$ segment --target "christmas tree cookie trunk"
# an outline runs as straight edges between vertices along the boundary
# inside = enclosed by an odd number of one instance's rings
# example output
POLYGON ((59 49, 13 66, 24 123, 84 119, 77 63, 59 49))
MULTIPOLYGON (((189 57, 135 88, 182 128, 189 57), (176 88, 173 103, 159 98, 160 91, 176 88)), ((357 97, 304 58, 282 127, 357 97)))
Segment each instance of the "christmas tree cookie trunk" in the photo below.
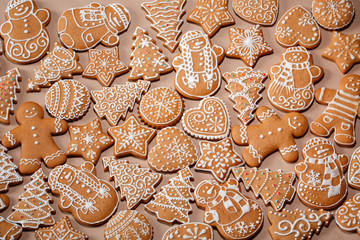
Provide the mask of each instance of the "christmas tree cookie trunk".
POLYGON ((186 3, 186 0, 154 0, 152 1, 142 3, 142 8, 147 12, 146 18, 153 23, 151 26, 154 30, 158 32, 157 37, 165 42, 162 44, 172 52, 174 52, 178 45, 179 41, 177 40, 181 33, 180 28, 184 21, 180 19, 185 13, 184 7, 186 3))
POLYGON ((257 168, 246 169, 243 167, 232 169, 232 171, 235 177, 238 181, 242 180, 247 190, 251 189, 254 193, 257 198, 260 196, 266 204, 270 203, 274 210, 279 211, 283 208, 286 202, 291 202, 295 194, 296 190, 293 184, 295 180, 295 173, 285 173, 281 170, 271 171, 268 169, 261 170, 257 170, 257 168))
POLYGON ((55 214, 55 210, 50 206, 52 199, 49 193, 50 186, 45 182, 47 178, 43 172, 41 168, 30 177, 32 181, 25 185, 24 187, 26 191, 19 196, 20 202, 11 208, 15 211, 7 218, 10 222, 17 223, 21 225, 25 229, 31 230, 38 229, 40 225, 48 226, 56 223, 51 214, 55 214))

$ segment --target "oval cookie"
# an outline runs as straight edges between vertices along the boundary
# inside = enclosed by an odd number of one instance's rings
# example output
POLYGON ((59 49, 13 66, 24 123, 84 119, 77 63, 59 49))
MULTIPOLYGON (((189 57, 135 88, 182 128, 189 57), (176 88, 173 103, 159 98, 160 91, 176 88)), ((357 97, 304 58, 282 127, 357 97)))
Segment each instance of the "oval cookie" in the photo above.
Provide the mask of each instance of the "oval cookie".
POLYGON ((204 99, 200 102, 199 107, 187 110, 183 116, 182 121, 182 125, 186 133, 194 137, 202 139, 206 139, 210 140, 221 139, 227 137, 230 131, 230 117, 227 108, 225 104, 220 98, 214 97, 209 97, 204 99))
POLYGON ((175 240, 192 239, 197 240, 195 239, 204 240, 213 240, 213 231, 212 227, 207 224, 203 223, 196 222, 192 222, 190 223, 184 224, 177 226, 175 226, 171 228, 163 235, 162 240, 175 240))
MULTIPOLYGON (((335 217, 336 223, 341 229, 345 231, 352 232, 356 231, 360 236, 360 218, 359 214, 360 210, 360 192, 353 197, 347 200, 336 212, 335 217)), ((356 238, 354 235, 354 239, 356 238)))
POLYGON ((250 22, 255 23, 262 25, 273 25, 277 19, 278 11, 278 0, 259 0, 255 1, 251 0, 233 0, 233 8, 236 14, 245 20, 250 22))
POLYGON ((76 120, 80 118, 85 115, 90 105, 90 95, 88 90, 86 86, 79 82, 75 80, 62 80, 55 83, 48 91, 45 98, 45 105, 48 112, 54 117, 66 120, 76 120))

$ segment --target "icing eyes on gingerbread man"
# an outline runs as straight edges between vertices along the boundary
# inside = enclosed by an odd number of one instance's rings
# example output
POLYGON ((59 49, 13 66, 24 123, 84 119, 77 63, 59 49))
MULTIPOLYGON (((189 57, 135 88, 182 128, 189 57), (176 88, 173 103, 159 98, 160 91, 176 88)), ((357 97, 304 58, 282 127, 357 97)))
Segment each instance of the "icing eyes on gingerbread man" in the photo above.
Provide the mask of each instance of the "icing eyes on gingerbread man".
POLYGON ((308 122, 305 116, 299 113, 294 113, 289 113, 284 116, 284 121, 287 122, 288 125, 290 130, 294 137, 300 137, 304 135, 307 131, 308 127, 308 122), (304 127, 305 125, 305 129, 304 127))
POLYGON ((44 111, 40 105, 36 104, 24 104, 20 106, 16 114, 16 119, 19 124, 25 123, 24 122, 28 119, 40 119, 44 117, 44 111))

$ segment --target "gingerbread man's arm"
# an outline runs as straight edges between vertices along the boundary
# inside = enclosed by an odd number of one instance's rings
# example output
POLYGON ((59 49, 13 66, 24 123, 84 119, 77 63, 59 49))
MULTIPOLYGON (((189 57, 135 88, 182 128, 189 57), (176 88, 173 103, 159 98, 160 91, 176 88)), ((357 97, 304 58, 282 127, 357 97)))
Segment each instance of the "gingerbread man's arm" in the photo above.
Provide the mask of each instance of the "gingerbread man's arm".
POLYGON ((49 131, 50 131, 52 135, 58 135, 66 133, 68 129, 68 123, 64 120, 56 118, 47 118, 42 120, 49 125, 49 131))
POLYGON ((224 49, 221 46, 213 45, 212 48, 215 53, 217 57, 218 64, 224 59, 225 53, 224 49))
POLYGON ((315 91, 315 97, 316 101, 317 101, 322 104, 328 104, 333 100, 336 95, 337 90, 325 88, 320 88, 315 91))
POLYGON ((280 118, 273 109, 270 108, 265 106, 260 106, 256 111, 256 115, 259 121, 262 123, 266 120, 268 119, 279 120, 280 120, 280 118))
POLYGON ((49 10, 45 8, 40 8, 42 9, 38 9, 35 13, 35 15, 39 18, 42 23, 46 25, 50 22, 51 18, 50 12, 49 10))
POLYGON ((343 172, 345 172, 348 166, 349 162, 349 157, 345 154, 338 154, 338 158, 340 162, 342 169, 343 172))
POLYGON ((6 133, 5 134, 2 139, 2 144, 7 148, 13 148, 17 147, 21 144, 21 140, 20 136, 22 135, 22 130, 21 126, 19 126, 6 133))

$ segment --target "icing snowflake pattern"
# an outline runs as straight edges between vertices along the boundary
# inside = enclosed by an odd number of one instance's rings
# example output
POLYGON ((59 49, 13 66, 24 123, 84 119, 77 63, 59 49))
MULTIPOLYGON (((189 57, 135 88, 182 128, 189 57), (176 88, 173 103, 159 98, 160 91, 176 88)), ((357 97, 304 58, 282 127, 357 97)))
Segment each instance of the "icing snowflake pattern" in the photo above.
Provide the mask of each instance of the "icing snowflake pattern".
POLYGON ((321 181, 319 177, 320 175, 321 174, 313 170, 310 170, 310 173, 306 174, 306 176, 308 179, 307 185, 308 184, 314 186, 316 186, 321 183, 321 181))

